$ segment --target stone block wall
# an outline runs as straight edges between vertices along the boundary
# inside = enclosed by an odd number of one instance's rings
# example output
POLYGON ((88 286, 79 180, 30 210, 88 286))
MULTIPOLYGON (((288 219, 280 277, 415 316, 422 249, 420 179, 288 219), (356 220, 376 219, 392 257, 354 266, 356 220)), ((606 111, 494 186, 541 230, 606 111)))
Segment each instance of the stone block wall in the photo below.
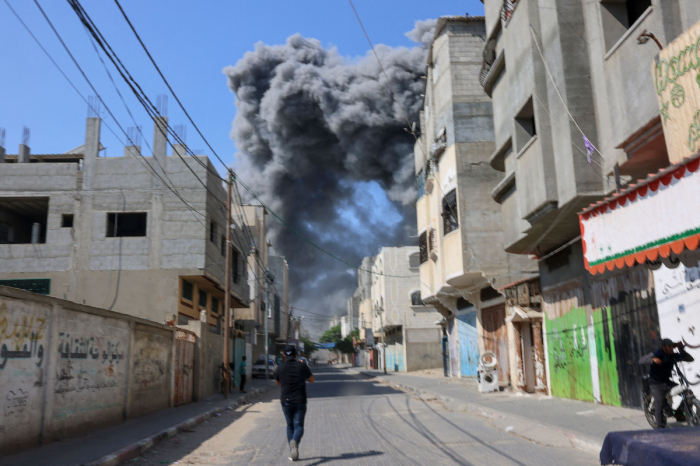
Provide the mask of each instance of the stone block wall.
POLYGON ((0 391, 3 395, 3 408, 0 412, 0 451, 8 453, 95 430, 172 405, 172 389, 174 329, 133 317, 7 287, 0 287, 0 391))

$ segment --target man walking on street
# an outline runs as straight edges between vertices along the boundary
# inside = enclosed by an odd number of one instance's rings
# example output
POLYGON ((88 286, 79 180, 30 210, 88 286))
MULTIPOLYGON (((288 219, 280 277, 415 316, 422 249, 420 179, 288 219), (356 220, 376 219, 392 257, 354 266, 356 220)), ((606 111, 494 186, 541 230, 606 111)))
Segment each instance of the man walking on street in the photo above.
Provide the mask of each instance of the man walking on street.
POLYGON ((239 366, 240 382, 240 393, 246 393, 245 389, 244 388, 246 381, 246 374, 247 370, 246 363, 246 356, 243 356, 241 362, 239 366))
POLYGON ((307 405, 305 382, 314 383, 315 379, 308 366, 296 358, 297 352, 294 346, 288 345, 284 351, 287 360, 278 368, 276 375, 276 382, 281 388, 281 402, 287 425, 287 436, 293 461, 297 461, 299 456, 298 451, 299 444, 304 432, 304 421, 307 405))

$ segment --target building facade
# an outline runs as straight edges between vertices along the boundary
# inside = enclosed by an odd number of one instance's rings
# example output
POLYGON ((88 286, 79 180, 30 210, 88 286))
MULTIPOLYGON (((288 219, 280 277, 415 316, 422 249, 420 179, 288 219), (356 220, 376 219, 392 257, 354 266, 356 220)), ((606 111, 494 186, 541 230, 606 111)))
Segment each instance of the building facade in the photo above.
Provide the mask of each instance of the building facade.
MULTIPOLYGON (((385 360, 388 371, 409 371, 442 367, 442 349, 441 345, 442 333, 438 324, 442 316, 433 307, 424 303, 419 299, 420 289, 420 279, 418 267, 419 251, 417 247, 384 247, 376 257, 362 263, 372 263, 371 273, 366 274, 372 279, 369 291, 370 318, 371 331, 374 341, 373 345, 365 341, 366 351, 374 351, 373 355, 367 359, 377 361, 376 368, 383 369, 385 360)), ((358 276, 358 281, 362 281, 363 276, 358 276)))
POLYGON ((488 164, 496 146, 494 140, 494 111, 491 101, 479 81, 486 28, 484 17, 439 17, 428 57, 424 106, 421 114, 420 137, 415 146, 415 167, 418 189, 417 212, 420 249, 420 299, 439 310, 445 319, 443 324, 447 338, 446 353, 448 373, 455 377, 476 376, 479 354, 489 350, 498 356, 500 382, 509 383, 510 361, 504 297, 495 289, 536 272, 536 265, 526 257, 506 253, 504 248, 509 240, 509 234, 503 226, 501 209, 491 198, 493 191, 499 189, 502 180, 488 164))
POLYGON ((485 0, 486 29, 480 80, 485 92, 492 98, 495 148, 488 162, 502 176, 491 196, 501 207, 505 236, 505 252, 537 257, 539 276, 536 280, 516 281, 501 288, 508 298, 508 319, 513 327, 511 342, 516 354, 512 385, 527 391, 547 391, 555 396, 641 408, 639 376, 645 368, 628 364, 655 346, 659 337, 658 290, 647 264, 632 261, 624 268, 609 267, 592 275, 590 264, 591 243, 581 242, 584 229, 578 219, 605 197, 633 185, 669 165, 668 137, 679 138, 664 131, 669 112, 682 106, 686 95, 682 89, 670 93, 665 102, 657 102, 663 92, 652 69, 661 48, 675 39, 700 19, 700 4, 683 0, 602 1, 562 0, 553 2, 485 0), (541 338, 543 347, 529 351, 541 338))
MULTIPOLYGON (((0 283, 155 321, 186 324, 188 320, 202 320, 215 333, 221 332, 224 312, 225 212, 226 191, 219 178, 211 175, 216 170, 206 156, 184 157, 189 169, 179 157, 167 156, 166 117, 158 117, 154 125, 153 156, 142 157, 138 146, 128 146, 123 157, 99 157, 101 121, 98 117, 87 118, 85 144, 65 154, 31 155, 28 147, 21 144, 18 156, 8 154, 0 169, 0 283), (190 169, 202 180, 206 188, 194 177, 190 169)), ((239 259, 232 267, 236 270, 231 279, 232 307, 240 308, 248 305, 248 286, 245 269, 239 259)), ((234 245, 244 240, 234 233, 234 245)), ((174 150, 185 150, 176 144, 174 150)))

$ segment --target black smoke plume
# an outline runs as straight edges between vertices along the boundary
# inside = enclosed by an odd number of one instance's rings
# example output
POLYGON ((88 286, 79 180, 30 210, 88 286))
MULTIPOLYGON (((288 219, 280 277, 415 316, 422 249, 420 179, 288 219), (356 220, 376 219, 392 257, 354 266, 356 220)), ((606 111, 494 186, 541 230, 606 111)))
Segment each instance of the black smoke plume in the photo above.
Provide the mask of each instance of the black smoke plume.
MULTIPOLYGON (((308 238, 354 265, 359 265, 362 257, 376 254, 379 247, 415 244, 415 202, 415 189, 413 153, 414 138, 404 130, 409 126, 396 99, 389 90, 377 59, 371 51, 359 60, 345 59, 335 48, 325 49, 319 41, 295 34, 283 45, 258 44, 235 65, 224 68, 230 89, 235 93, 236 114, 231 134, 239 150, 237 173, 277 213, 308 238), (363 192, 370 180, 378 183, 404 218, 400 224, 388 229, 381 221, 381 213, 373 212, 372 198, 363 192), (348 222, 348 211, 359 221, 348 222)), ((286 257, 290 266, 291 304, 328 315, 336 314, 343 310, 356 285, 356 276, 350 268, 317 250, 268 215, 269 233, 276 251, 286 257)), ((377 45, 376 50, 400 102, 411 122, 417 122, 421 106, 428 45, 432 39, 435 20, 417 21, 414 30, 405 34, 418 45, 412 48, 377 45)))

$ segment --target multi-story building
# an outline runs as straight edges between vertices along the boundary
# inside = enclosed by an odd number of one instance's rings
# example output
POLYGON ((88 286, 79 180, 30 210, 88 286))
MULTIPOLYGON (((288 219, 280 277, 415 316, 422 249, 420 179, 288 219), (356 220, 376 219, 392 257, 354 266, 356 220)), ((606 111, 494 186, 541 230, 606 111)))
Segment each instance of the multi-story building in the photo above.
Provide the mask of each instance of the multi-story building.
POLYGON ((386 360, 387 371, 410 371, 443 367, 442 348, 442 333, 438 323, 442 316, 434 308, 420 300, 419 251, 417 247, 406 247, 385 247, 370 261, 362 263, 372 263, 369 294, 371 307, 371 326, 376 352, 369 359, 378 363, 374 367, 382 369, 386 360))
POLYGON ((347 314, 341 317, 341 336, 344 338, 356 329, 359 329, 359 314, 360 298, 358 290, 356 289, 352 297, 348 299, 347 306, 347 314))
MULTIPOLYGON (((245 336, 246 343, 250 344, 252 348, 252 358, 254 362, 260 355, 265 353, 265 342, 264 331, 265 315, 264 310, 266 283, 266 272, 268 268, 268 250, 266 232, 266 219, 267 211, 263 206, 249 205, 242 205, 242 211, 237 219, 245 230, 243 236, 248 238, 247 243, 250 249, 245 252, 245 258, 247 270, 248 294, 248 307, 235 309, 234 319, 238 328, 242 331, 245 336)), ((268 348, 272 342, 268 340, 268 348)))
POLYGON ((285 258, 274 253, 274 251, 270 250, 268 256, 269 269, 274 279, 270 292, 270 303, 266 306, 268 322, 268 333, 272 342, 269 352, 274 355, 279 356, 286 345, 288 339, 289 317, 289 269, 288 264, 285 258))
MULTIPOLYGON (((141 157, 139 145, 126 147, 124 157, 99 157, 101 120, 95 116, 87 119, 85 144, 67 153, 31 155, 29 147, 20 144, 19 155, 7 155, 0 170, 0 283, 148 319, 156 322, 200 320, 208 323, 212 332, 220 332, 224 313, 225 211, 226 191, 207 156, 189 157, 167 156, 166 117, 157 117, 154 127, 153 156, 141 157), (194 171, 204 185, 190 171, 194 171)), ((234 257, 234 273, 231 280, 232 306, 240 308, 248 305, 248 286, 242 262, 234 257)), ((174 150, 184 154, 185 148, 175 144, 174 150)), ((235 232, 235 244, 241 240, 235 232)))
POLYGON ((492 191, 502 189, 501 179, 488 165, 494 151, 494 118, 492 104, 479 81, 486 27, 484 17, 439 17, 428 55, 424 104, 421 114, 420 137, 415 146, 415 169, 418 187, 417 216, 420 250, 420 299, 439 310, 445 318, 444 325, 449 341, 449 372, 454 376, 476 376, 479 353, 493 351, 499 359, 499 376, 503 384, 508 384, 510 368, 504 297, 494 289, 536 272, 536 264, 524 257, 503 252, 510 236, 502 224, 500 207, 491 200, 492 191))
MULTIPOLYGON (((207 156, 187 156, 185 146, 173 145, 173 155, 167 156, 167 117, 156 117, 151 156, 142 156, 140 146, 126 146, 123 157, 99 157, 101 120, 91 116, 87 121, 85 144, 64 154, 32 154, 26 144, 20 145, 19 154, 6 156, 0 168, 0 284, 11 286, 158 322, 181 326, 193 330, 202 343, 199 347, 194 372, 197 398, 219 391, 219 365, 223 359, 226 245, 226 190, 207 156)), ((231 280, 231 305, 234 309, 248 306, 248 285, 242 255, 234 253, 231 280)), ((230 338, 230 358, 240 358, 244 347, 236 354, 234 349, 241 340, 230 338)), ((233 248, 240 248, 244 240, 237 228, 233 233, 233 248)))
MULTIPOLYGON (((528 0, 485 0, 486 36, 480 79, 486 93, 492 97, 496 147, 488 162, 503 178, 491 195, 502 209, 506 252, 538 256, 539 278, 515 283, 503 290, 509 298, 508 316, 513 326, 513 345, 517 351, 513 385, 524 390, 550 391, 552 395, 617 405, 640 406, 640 367, 628 363, 650 350, 659 334, 654 280, 644 261, 623 261, 623 251, 632 246, 619 229, 614 234, 622 240, 617 251, 603 240, 603 230, 583 229, 578 216, 589 218, 595 210, 588 206, 617 191, 624 191, 647 176, 669 165, 669 137, 688 144, 688 134, 664 132, 664 127, 679 117, 692 128, 692 116, 689 91, 666 81, 662 63, 651 72, 661 48, 690 28, 700 17, 700 3, 690 0, 585 1, 581 0, 559 0, 545 3, 528 0), (689 110, 688 119, 672 112, 689 110), (624 266, 616 267, 613 257, 624 266)), ((636 231, 649 231, 647 225, 637 224, 636 231)), ((602 212, 611 203, 596 205, 602 212)), ((695 35, 685 46, 694 47, 695 35)), ((630 212, 631 203, 619 210, 630 212)))

